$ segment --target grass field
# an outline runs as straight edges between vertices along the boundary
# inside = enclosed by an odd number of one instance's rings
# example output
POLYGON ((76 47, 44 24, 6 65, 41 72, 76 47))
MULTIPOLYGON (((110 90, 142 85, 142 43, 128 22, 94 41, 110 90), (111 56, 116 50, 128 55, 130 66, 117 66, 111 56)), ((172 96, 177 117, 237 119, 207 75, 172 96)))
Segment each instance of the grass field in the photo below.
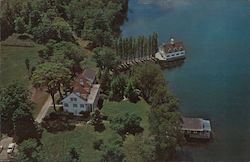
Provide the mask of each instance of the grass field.
POLYGON ((76 150, 80 155, 80 159, 84 159, 84 161, 89 162, 99 162, 101 158, 101 152, 93 148, 93 142, 99 139, 101 139, 105 142, 109 142, 108 141, 113 139, 118 136, 115 132, 106 126, 106 130, 100 133, 94 131, 94 128, 90 125, 85 125, 78 127, 72 131, 62 132, 55 134, 44 132, 42 138, 43 148, 48 158, 48 161, 63 161, 63 159, 68 152, 72 146, 76 148, 76 150))
MULTIPOLYGON (((34 47, 21 47, 5 46, 1 46, 0 53, 0 64, 1 62, 0 71, 0 87, 2 87, 6 86, 12 82, 16 81, 22 83, 26 86, 28 86, 31 90, 31 86, 30 81, 28 78, 28 72, 26 68, 25 61, 27 57, 30 61, 31 66, 35 66, 37 63, 38 56, 38 52, 42 47, 41 45, 37 45, 34 47)), ((33 91, 32 89, 32 99, 35 103, 35 107, 33 114, 35 118, 37 114, 38 114, 41 108, 48 97, 47 93, 43 91, 33 91)))
MULTIPOLYGON (((42 141, 44 148, 45 152, 48 156, 48 161, 61 161, 65 154, 67 154, 72 145, 74 146, 79 154, 80 154, 80 158, 87 162, 96 162, 100 161, 101 157, 101 152, 93 148, 93 142, 98 139, 102 139, 107 142, 110 140, 114 140, 114 138, 118 136, 113 130, 109 128, 109 124, 105 123, 106 130, 100 133, 94 131, 94 128, 90 125, 85 125, 78 127, 72 131, 62 132, 55 134, 50 133, 46 132, 43 133, 42 141)), ((148 126, 147 117, 147 113, 149 109, 149 105, 143 100, 142 100, 135 104, 127 101, 123 101, 118 103, 114 102, 105 101, 104 106, 101 111, 106 115, 112 116, 121 114, 125 114, 126 112, 138 114, 142 119, 141 126, 146 130, 148 126)))
POLYGON ((23 83, 27 86, 31 85, 28 79, 28 73, 25 64, 25 60, 27 57, 30 61, 31 66, 32 65, 36 65, 38 56, 38 50, 42 48, 42 46, 38 45, 34 46, 36 47, 21 47, 5 46, 1 46, 0 63, 1 63, 0 74, 0 86, 5 86, 10 83, 14 81, 17 81, 23 83))
POLYGON ((147 116, 150 107, 149 106, 142 98, 140 101, 136 103, 132 103, 128 101, 114 102, 105 101, 104 104, 103 109, 101 110, 104 115, 111 116, 122 115, 126 113, 133 113, 141 117, 142 118, 141 125, 145 130, 147 133, 148 127, 148 114, 147 116))

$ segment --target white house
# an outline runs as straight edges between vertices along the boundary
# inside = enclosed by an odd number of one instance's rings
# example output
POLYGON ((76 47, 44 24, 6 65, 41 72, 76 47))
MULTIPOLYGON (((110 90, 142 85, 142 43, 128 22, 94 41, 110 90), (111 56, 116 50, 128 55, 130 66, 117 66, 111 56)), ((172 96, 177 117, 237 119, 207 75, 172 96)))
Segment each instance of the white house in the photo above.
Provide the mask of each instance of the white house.
POLYGON ((174 42, 176 41, 172 38, 171 38, 170 42, 168 42, 164 44, 159 47, 159 50, 155 55, 156 58, 161 61, 172 61, 185 58, 185 49, 183 43, 184 42, 174 42))
POLYGON ((96 80, 96 73, 90 69, 86 69, 83 73, 79 74, 75 79, 72 85, 73 87, 73 91, 67 96, 62 100, 63 108, 64 111, 72 113, 77 116, 81 116, 83 112, 91 112, 96 110, 97 108, 98 101, 100 96, 100 84, 95 84, 96 80))

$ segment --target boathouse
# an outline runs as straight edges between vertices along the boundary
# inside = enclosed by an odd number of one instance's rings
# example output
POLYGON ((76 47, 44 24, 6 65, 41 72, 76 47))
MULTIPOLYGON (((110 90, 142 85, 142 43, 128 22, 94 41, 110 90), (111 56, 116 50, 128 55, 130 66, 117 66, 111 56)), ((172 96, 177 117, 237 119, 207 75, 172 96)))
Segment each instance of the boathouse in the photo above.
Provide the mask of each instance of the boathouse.
POLYGON ((159 47, 159 51, 155 54, 155 58, 156 58, 161 61, 173 61, 186 58, 185 57, 185 50, 183 42, 180 41, 176 42, 175 41, 172 37, 170 41, 171 42, 168 42, 163 44, 159 47))
POLYGON ((182 130, 184 134, 187 138, 200 139, 210 139, 211 137, 211 127, 210 122, 209 120, 205 120, 201 118, 189 118, 183 117, 183 119, 182 130))

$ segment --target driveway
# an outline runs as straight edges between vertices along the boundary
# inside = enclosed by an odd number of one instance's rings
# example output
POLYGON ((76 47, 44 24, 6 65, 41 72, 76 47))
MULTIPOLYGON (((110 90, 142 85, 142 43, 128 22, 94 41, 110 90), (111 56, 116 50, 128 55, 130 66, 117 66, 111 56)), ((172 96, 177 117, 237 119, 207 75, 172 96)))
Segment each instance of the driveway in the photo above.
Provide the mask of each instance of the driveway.
MULTIPOLYGON (((9 161, 9 155, 7 153, 7 148, 10 143, 12 143, 13 139, 14 138, 8 137, 3 138, 0 142, 0 145, 3 146, 3 149, 1 153, 0 154, 0 160, 1 162, 8 161, 9 161)), ((16 151, 16 148, 15 149, 16 151)))
POLYGON ((53 102, 51 97, 48 97, 48 98, 44 104, 41 110, 35 120, 36 122, 41 123, 43 118, 45 117, 49 108, 52 104, 52 102, 53 102))

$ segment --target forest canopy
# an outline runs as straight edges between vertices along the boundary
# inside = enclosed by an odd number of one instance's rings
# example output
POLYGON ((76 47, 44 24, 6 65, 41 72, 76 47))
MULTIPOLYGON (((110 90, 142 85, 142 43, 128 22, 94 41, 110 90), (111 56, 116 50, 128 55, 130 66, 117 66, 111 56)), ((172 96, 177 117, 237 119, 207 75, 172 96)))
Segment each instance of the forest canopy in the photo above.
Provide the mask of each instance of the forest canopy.
POLYGON ((75 36, 77 36, 92 42, 93 47, 106 45, 109 46, 113 39, 120 31, 119 27, 126 17, 127 5, 127 0, 21 0, 11 1, 3 0, 1 3, 1 11, 0 15, 1 25, 1 40, 5 40, 9 36, 14 33, 21 33, 19 34, 27 33, 33 35, 36 42, 46 44, 51 38, 57 41, 74 41, 75 36))

